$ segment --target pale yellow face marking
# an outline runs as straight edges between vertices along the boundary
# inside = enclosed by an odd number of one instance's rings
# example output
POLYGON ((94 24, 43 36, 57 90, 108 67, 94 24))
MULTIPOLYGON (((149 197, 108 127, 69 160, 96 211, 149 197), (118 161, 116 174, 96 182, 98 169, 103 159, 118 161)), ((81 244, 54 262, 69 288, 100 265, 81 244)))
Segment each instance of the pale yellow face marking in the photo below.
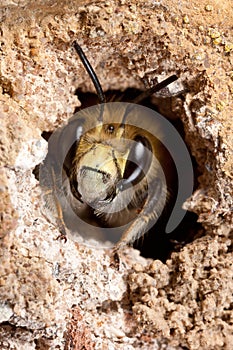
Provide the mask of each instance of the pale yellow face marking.
MULTIPOLYGON (((97 141, 93 142, 94 147, 82 157, 80 159, 78 163, 78 168, 81 169, 81 167, 89 167, 97 170, 102 171, 110 175, 114 179, 117 175, 117 169, 115 161, 113 157, 117 160, 118 167, 122 178, 124 173, 127 159, 129 154, 130 148, 125 140, 123 136, 124 128, 118 127, 112 135, 106 132, 106 123, 104 126, 101 124, 96 127, 94 132, 91 133, 91 137, 96 137, 97 141), (98 141, 98 137, 100 140, 102 141, 98 141)), ((83 151, 86 149, 83 143, 83 151)))
POLYGON ((95 148, 91 150, 83 156, 80 160, 79 164, 79 168, 83 167, 89 167, 106 173, 111 175, 112 179, 115 179, 117 176, 117 168, 115 162, 113 158, 113 151, 118 164, 121 175, 123 177, 124 172, 127 159, 129 153, 129 149, 123 154, 114 149, 112 146, 103 144, 97 144, 95 148))

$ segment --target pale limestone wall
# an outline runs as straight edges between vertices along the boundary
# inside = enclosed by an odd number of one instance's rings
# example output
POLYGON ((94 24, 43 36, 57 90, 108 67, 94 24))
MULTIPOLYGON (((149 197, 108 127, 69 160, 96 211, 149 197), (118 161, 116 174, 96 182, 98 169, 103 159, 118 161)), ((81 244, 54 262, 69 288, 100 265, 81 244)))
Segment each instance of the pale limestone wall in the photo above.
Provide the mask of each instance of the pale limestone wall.
POLYGON ((4 1, 0 4, 1 60, 0 72, 1 160, 1 212, 0 315, 0 349, 150 349, 166 348, 185 346, 189 349, 232 349, 232 252, 230 238, 232 234, 232 90, 232 25, 233 19, 231 1, 183 1, 165 0, 160 2, 150 1, 44 1, 4 1), (93 86, 71 46, 76 39, 87 53, 105 89, 123 90, 130 86, 145 89, 143 78, 151 79, 160 75, 178 73, 182 84, 188 89, 184 100, 174 99, 168 112, 183 121, 187 142, 196 160, 199 175, 197 189, 185 206, 197 214, 204 229, 199 238, 172 255, 166 264, 141 258, 135 250, 129 249, 121 257, 123 262, 119 272, 110 266, 110 252, 99 249, 89 249, 70 240, 66 243, 57 241, 58 231, 41 213, 39 184, 32 173, 35 166, 45 158, 47 144, 41 136, 41 131, 51 131, 69 118, 80 103, 74 92, 80 87, 85 91, 93 91, 93 86))

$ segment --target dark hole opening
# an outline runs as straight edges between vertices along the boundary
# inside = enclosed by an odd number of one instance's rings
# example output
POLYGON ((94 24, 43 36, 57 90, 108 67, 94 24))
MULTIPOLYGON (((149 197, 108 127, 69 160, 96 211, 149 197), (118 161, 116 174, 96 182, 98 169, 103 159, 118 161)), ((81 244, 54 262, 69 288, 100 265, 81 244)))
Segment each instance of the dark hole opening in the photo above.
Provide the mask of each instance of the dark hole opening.
MULTIPOLYGON (((158 259, 164 262, 169 258, 172 252, 180 250, 183 246, 192 241, 202 234, 201 226, 197 221, 197 215, 187 211, 182 221, 174 231, 169 234, 165 233, 165 228, 174 204, 172 201, 165 209, 157 222, 144 236, 135 242, 133 246, 140 251, 142 256, 149 258, 158 259)), ((174 115, 171 108, 172 100, 174 98, 178 100, 178 104, 182 105, 182 95, 178 97, 157 97, 153 98, 154 103, 152 103, 150 99, 144 100, 141 104, 154 110, 160 113, 170 121, 175 127, 184 140, 184 132, 183 125, 180 119, 174 115)), ((105 92, 107 101, 117 101, 130 102, 142 92, 139 90, 130 88, 123 92, 119 91, 109 91, 105 92)), ((81 108, 77 108, 75 112, 81 109, 89 107, 99 103, 96 94, 77 90, 76 92, 81 102, 81 108)), ((193 162, 194 176, 195 180, 199 176, 195 159, 191 157, 193 162)), ((52 132, 43 132, 42 135, 44 139, 48 140, 52 132)), ((36 177, 39 169, 35 169, 34 173, 36 177)), ((197 186, 197 181, 194 185, 194 191, 197 186)), ((177 188, 177 184, 174 184, 174 188, 177 188)), ((176 194, 173 198, 176 199, 176 194)))

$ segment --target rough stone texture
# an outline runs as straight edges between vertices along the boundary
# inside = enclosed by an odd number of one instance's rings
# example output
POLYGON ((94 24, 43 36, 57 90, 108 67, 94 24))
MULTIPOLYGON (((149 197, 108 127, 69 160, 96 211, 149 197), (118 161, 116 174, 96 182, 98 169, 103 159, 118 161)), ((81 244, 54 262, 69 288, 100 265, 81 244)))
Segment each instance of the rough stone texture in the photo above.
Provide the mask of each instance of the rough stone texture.
POLYGON ((190 349, 231 349, 233 340, 232 329, 232 292, 233 288, 232 275, 232 262, 230 258, 230 240, 206 237, 196 240, 194 244, 186 246, 180 253, 173 253, 171 259, 167 261, 167 266, 155 260, 145 269, 134 272, 129 276, 130 293, 133 304, 133 311, 138 321, 148 330, 158 336, 172 339, 172 344, 182 345, 190 349))
POLYGON ((0 102, 1 128, 1 194, 0 333, 0 349, 167 349, 183 347, 190 349, 230 349, 233 342, 232 309, 233 270, 231 241, 233 221, 232 210, 233 145, 232 128, 232 49, 232 4, 230 0, 190 1, 164 0, 160 2, 150 1, 59 1, 17 1, 3 0, 0 6, 1 33, 0 102), (120 272, 110 267, 109 250, 92 249, 68 240, 66 244, 55 240, 59 232, 43 217, 40 205, 40 187, 32 172, 36 164, 40 163, 46 154, 46 144, 40 132, 52 130, 71 117, 79 102, 74 90, 93 91, 93 86, 71 46, 76 38, 88 55, 105 89, 145 88, 143 81, 148 85, 157 76, 179 73, 181 82, 188 90, 184 101, 178 97, 173 99, 168 114, 183 121, 186 141, 197 163, 199 177, 197 189, 185 206, 197 213, 205 231, 202 236, 172 255, 166 264, 141 258, 135 250, 129 249, 123 254, 120 272))

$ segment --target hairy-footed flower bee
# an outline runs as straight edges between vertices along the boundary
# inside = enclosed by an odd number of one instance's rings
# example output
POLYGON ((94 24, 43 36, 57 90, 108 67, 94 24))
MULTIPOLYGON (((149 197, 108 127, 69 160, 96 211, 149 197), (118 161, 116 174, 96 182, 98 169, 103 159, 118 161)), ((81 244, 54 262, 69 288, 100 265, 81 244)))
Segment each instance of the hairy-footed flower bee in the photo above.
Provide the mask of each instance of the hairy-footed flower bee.
MULTIPOLYGON (((75 231, 85 238, 96 238, 102 240, 108 240, 114 243, 116 249, 133 242, 144 234, 159 218, 166 204, 173 179, 171 169, 176 163, 178 178, 182 177, 182 171, 179 166, 180 159, 174 151, 174 144, 178 149, 178 154, 183 146, 183 142, 166 120, 157 113, 143 106, 136 104, 153 93, 165 87, 177 79, 175 75, 171 76, 142 94, 131 103, 117 102, 105 103, 105 97, 98 79, 90 64, 79 45, 75 41, 74 46, 94 84, 101 104, 81 110, 70 119, 68 124, 54 132, 49 140, 48 154, 40 170, 40 182, 44 190, 44 198, 50 220, 57 223, 64 239, 66 233, 66 225, 71 231, 75 231)), ((190 185, 188 190, 184 190, 179 201, 184 200, 190 193, 190 185)), ((190 167, 189 158, 183 149, 182 155, 190 167)), ((173 221, 180 221, 180 213, 177 218, 173 221)))

